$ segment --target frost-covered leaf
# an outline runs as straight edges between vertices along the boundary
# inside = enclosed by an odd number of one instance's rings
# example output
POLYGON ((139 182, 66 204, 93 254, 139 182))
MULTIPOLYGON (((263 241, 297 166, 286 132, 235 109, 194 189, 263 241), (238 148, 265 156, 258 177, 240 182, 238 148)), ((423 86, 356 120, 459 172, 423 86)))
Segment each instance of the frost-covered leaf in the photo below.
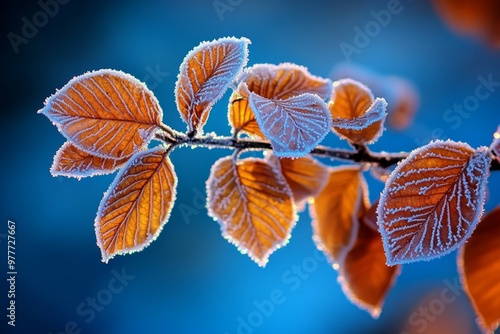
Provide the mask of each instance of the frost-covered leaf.
POLYGON ((69 142, 65 142, 57 152, 54 158, 53 164, 50 170, 53 176, 63 176, 80 178, 89 176, 106 174, 111 173, 126 163, 129 158, 120 159, 120 160, 99 157, 81 150, 69 142))
POLYGON ((98 245, 101 250, 103 262, 107 262, 116 255, 140 251, 156 239, 169 217, 175 200, 177 181, 174 168, 169 159, 165 148, 159 147, 137 153, 118 174, 101 201, 95 222, 95 227, 98 245))
MULTIPOLYGON (((341 283, 343 290, 350 300, 360 307, 367 310, 374 318, 378 317, 381 311, 384 300, 400 271, 400 266, 386 266, 386 259, 381 236, 378 231, 367 224, 365 219, 360 219, 356 239, 352 248, 347 252, 344 262, 339 265, 339 282, 341 283)), ((365 209, 369 211, 365 215, 370 213, 368 208, 365 209)))
POLYGON ((436 258, 451 252, 462 244, 470 236, 482 214, 491 156, 486 148, 473 149, 467 144, 450 141, 435 141, 414 151, 394 170, 384 188, 378 209, 378 225, 383 238, 388 264, 405 263, 436 258))
POLYGON ((357 144, 373 143, 381 135, 386 114, 385 112, 387 105, 384 99, 377 99, 375 100, 369 88, 358 82, 351 79, 343 79, 333 83, 333 90, 331 100, 328 105, 333 121, 332 130, 342 138, 345 138, 351 142, 357 144), (337 126, 342 124, 341 120, 344 120, 348 126, 337 126), (354 124, 349 126, 350 122, 354 124))
POLYGON ((271 143, 275 155, 279 157, 301 157, 306 155, 320 143, 329 131, 331 123, 331 119, 328 108, 323 100, 318 95, 307 93, 282 100, 273 100, 261 97, 261 96, 251 92, 249 94, 249 104, 255 115, 260 128, 271 143))
POLYGON ((367 200, 364 196, 366 184, 359 168, 357 167, 346 166, 331 169, 328 182, 319 195, 314 198, 314 204, 310 206, 310 214, 313 220, 312 224, 314 232, 313 238, 319 250, 322 250, 335 268, 342 264, 347 253, 353 247, 358 231, 358 227, 359 223, 358 218, 359 211, 367 200))
POLYGON ((175 89, 175 97, 178 109, 184 122, 186 122, 189 131, 200 131, 206 122, 209 113, 212 107, 224 94, 230 85, 241 72, 247 63, 249 39, 243 38, 232 38, 223 38, 209 42, 203 42, 187 54, 181 65, 175 89))
POLYGON ((376 98, 372 104, 368 109, 362 116, 348 119, 339 117, 337 118, 332 118, 332 126, 337 129, 345 129, 356 130, 360 131, 364 129, 377 122, 384 120, 387 114, 386 115, 387 102, 382 98, 376 98))
POLYGON ((497 329, 500 324, 500 205, 496 209, 485 215, 470 238, 461 249, 458 260, 458 268, 465 291, 470 299, 479 318, 478 322, 487 333, 492 333, 497 329))
POLYGON ((120 159, 128 157, 139 151, 143 150, 161 124, 162 111, 157 100, 151 91, 142 83, 133 77, 120 71, 110 70, 100 70, 81 75, 72 79, 60 90, 46 100, 45 105, 39 112, 47 116, 64 136, 79 149, 105 158, 120 159))
POLYGON ((231 96, 228 113, 228 118, 234 132, 243 132, 264 139, 264 135, 260 130, 255 117, 254 113, 248 103, 248 95, 245 88, 258 95, 265 98, 283 100, 290 97, 306 93, 316 94, 325 101, 330 95, 332 90, 332 84, 330 80, 315 76, 309 73, 305 67, 289 63, 283 63, 278 65, 270 64, 257 64, 247 69, 243 81, 247 86, 243 88, 240 86, 231 96))
POLYGON ((237 91, 233 92, 230 98, 228 116, 229 122, 232 127, 233 134, 242 133, 261 139, 265 139, 265 136, 262 132, 256 120, 255 115, 249 105, 248 96, 248 91, 238 89, 237 91))
POLYGON ((218 220, 224 237, 237 246, 242 253, 246 253, 260 266, 265 266, 271 253, 278 248, 286 244, 297 219, 290 188, 280 171, 262 159, 247 158, 236 162, 231 156, 219 159, 212 167, 210 177, 207 181, 207 205, 210 215, 218 220))
POLYGON ((271 153, 266 158, 270 164, 280 169, 287 182, 291 189, 295 203, 297 204, 301 203, 311 197, 316 197, 326 184, 329 177, 329 171, 327 167, 323 165, 311 156, 307 156, 295 159, 287 158, 279 158, 271 153))
POLYGON ((341 63, 334 68, 332 77, 335 79, 350 78, 360 82, 370 88, 374 95, 384 97, 388 104, 387 111, 388 115, 385 123, 393 129, 400 131, 405 129, 412 123, 419 106, 419 93, 415 86, 409 81, 402 77, 391 75, 383 75, 366 68, 357 65, 341 63))

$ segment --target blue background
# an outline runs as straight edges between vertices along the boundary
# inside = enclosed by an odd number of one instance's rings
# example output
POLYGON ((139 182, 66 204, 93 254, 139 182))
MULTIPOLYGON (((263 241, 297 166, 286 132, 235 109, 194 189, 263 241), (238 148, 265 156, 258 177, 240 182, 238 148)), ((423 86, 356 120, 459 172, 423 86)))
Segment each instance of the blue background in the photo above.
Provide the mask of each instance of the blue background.
MULTIPOLYGON (((141 253, 114 258, 108 265, 101 263, 93 226, 97 205, 115 175, 78 180, 51 176, 49 170, 53 156, 64 140, 47 119, 35 112, 43 106, 44 100, 73 77, 90 70, 105 68, 120 69, 148 82, 164 109, 164 123, 180 130, 186 129, 175 108, 173 91, 179 66, 185 54, 202 41, 225 36, 244 36, 251 39, 249 64, 293 62, 307 66, 314 75, 329 76, 334 66, 346 60, 339 47, 342 41, 353 45, 354 29, 374 20, 369 11, 387 8, 387 1, 282 1, 243 0, 220 18, 211 1, 72 1, 59 7, 59 12, 15 53, 6 36, 8 32, 21 33, 22 17, 32 18, 42 8, 34 1, 4 1, 2 13, 2 123, 1 204, 0 250, 6 253, 7 218, 16 222, 17 276, 17 325, 15 329, 5 327, 6 285, 3 277, 0 294, 2 333, 61 333, 71 320, 85 333, 238 333, 239 318, 256 325, 239 333, 397 333, 409 325, 409 317, 428 291, 441 291, 456 278, 456 252, 436 261, 406 265, 394 288, 390 291, 380 318, 375 320, 347 300, 337 282, 337 273, 323 260, 311 260, 315 252, 310 221, 307 212, 301 215, 289 244, 272 255, 265 270, 259 267, 220 236, 219 225, 207 216, 206 211, 195 198, 195 193, 203 192, 211 164, 229 151, 178 149, 172 155, 179 179, 177 204, 159 238, 141 253), (76 311, 79 304, 106 292, 113 270, 135 277, 90 321, 76 311), (254 301, 268 299, 276 288, 284 294, 271 313, 258 318, 254 301), (311 272, 301 277, 290 272, 293 266, 310 265, 311 272), (147 75, 157 67, 170 74, 156 81, 147 75), (193 213, 187 220, 179 210, 182 206, 193 213), (294 278, 294 285, 283 279, 283 275, 294 278)), ((403 1, 402 9, 359 54, 352 55, 352 61, 379 72, 407 77, 418 88, 421 98, 420 109, 412 126, 404 132, 388 131, 372 148, 376 151, 409 151, 430 140, 435 129, 442 129, 441 137, 468 142, 472 146, 489 145, 500 119, 500 91, 496 91, 456 129, 442 117, 445 111, 474 93, 480 74, 500 81, 500 54, 477 41, 457 36, 440 21, 430 4, 424 1, 403 1)), ((473 313, 463 291, 445 312, 456 312, 472 333, 476 332, 473 313)), ((227 134, 227 95, 212 111, 206 130, 227 134)), ((368 176, 373 201, 384 186, 368 176)), ((490 192, 486 210, 492 209, 500 200, 499 192, 490 192)), ((500 176, 495 173, 490 178, 490 189, 499 189, 500 176)), ((342 147, 346 144, 330 135, 324 144, 342 147)), ((6 272, 5 256, 1 255, 1 269, 6 272)))

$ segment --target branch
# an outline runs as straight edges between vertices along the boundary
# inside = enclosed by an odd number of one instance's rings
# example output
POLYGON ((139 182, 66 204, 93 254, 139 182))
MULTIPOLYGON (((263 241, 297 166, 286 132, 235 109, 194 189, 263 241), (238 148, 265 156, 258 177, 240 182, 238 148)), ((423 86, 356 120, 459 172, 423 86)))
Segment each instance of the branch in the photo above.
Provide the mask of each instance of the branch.
MULTIPOLYGON (((256 140, 236 138, 237 137, 222 137, 210 135, 197 137, 191 137, 171 130, 165 133, 157 133, 154 138, 168 144, 177 146, 183 145, 213 147, 229 149, 248 150, 272 150, 272 146, 269 142, 256 140)), ((405 152, 396 153, 378 152, 380 153, 371 152, 365 145, 354 145, 355 150, 350 150, 336 149, 319 145, 309 153, 317 157, 328 158, 335 160, 348 161, 356 163, 368 163, 375 164, 383 168, 387 168, 394 165, 403 160, 409 155, 405 152)), ((490 169, 491 171, 500 170, 500 161, 493 158, 490 169)))

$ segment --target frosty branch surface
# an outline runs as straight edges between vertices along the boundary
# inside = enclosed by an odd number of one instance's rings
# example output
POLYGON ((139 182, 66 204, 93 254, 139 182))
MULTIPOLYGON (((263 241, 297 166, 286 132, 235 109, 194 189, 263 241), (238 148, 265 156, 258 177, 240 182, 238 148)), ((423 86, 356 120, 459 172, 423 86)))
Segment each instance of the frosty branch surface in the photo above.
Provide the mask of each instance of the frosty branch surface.
MULTIPOLYGON (((264 141, 251 139, 245 139, 233 137, 222 137, 211 134, 203 136, 189 136, 170 129, 163 129, 163 133, 158 133, 155 138, 167 144, 177 146, 183 145, 212 147, 243 150, 272 150, 272 146, 268 141, 264 141)), ((373 152, 363 145, 354 145, 355 150, 348 150, 335 148, 319 145, 309 153, 317 157, 354 162, 355 163, 368 163, 375 164, 383 168, 392 166, 405 159, 409 154, 405 152, 394 153, 382 152, 373 152)), ((500 161, 493 159, 490 170, 500 170, 500 161)))

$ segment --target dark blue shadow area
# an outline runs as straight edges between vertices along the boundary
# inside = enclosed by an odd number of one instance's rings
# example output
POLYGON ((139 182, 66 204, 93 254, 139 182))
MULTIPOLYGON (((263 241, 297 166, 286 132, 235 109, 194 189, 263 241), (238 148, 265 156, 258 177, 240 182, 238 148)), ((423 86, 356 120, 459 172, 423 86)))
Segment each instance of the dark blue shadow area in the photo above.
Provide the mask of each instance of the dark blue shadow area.
MULTIPOLYGON (((173 91, 179 66, 186 53, 202 41, 227 36, 246 37, 251 40, 249 64, 294 62, 308 67, 312 74, 328 77, 336 64, 349 60, 380 73, 404 76, 417 87, 421 98, 419 111, 411 127, 401 132, 388 131, 373 147, 374 151, 409 151, 437 137, 467 142, 473 147, 488 146, 500 121, 500 86, 468 114, 451 120, 445 116, 445 112, 474 93, 480 76, 500 81, 500 54, 475 41, 456 36, 441 22, 427 2, 402 0, 400 12, 363 48, 346 58, 339 45, 343 43, 354 44, 355 27, 363 27, 374 18, 369 12, 387 8, 388 1, 236 1, 220 0, 231 8, 219 15, 212 0, 180 1, 72 1, 58 5, 57 12, 19 45, 17 54, 7 36, 10 31, 21 36, 24 18, 31 22, 43 8, 36 1, 6 2, 2 11, 2 71, 0 95, 2 103, 2 180, 0 233, 6 233, 8 218, 16 223, 16 259, 17 265, 16 328, 6 326, 6 242, 1 238, 1 333, 300 333, 398 333, 409 325, 409 317, 422 296, 432 289, 441 290, 456 279, 456 252, 439 260, 407 265, 388 296, 380 318, 375 320, 347 300, 337 282, 337 274, 315 250, 310 219, 306 211, 301 215, 289 244, 272 255, 266 268, 262 269, 221 237, 219 225, 209 217, 196 199, 199 193, 205 195, 205 183, 212 163, 229 151, 182 148, 171 154, 179 179, 176 207, 158 239, 142 252, 114 258, 107 265, 101 262, 93 225, 97 208, 114 175, 77 180, 51 176, 49 172, 53 156, 65 140, 45 117, 37 114, 45 99, 75 76, 94 69, 109 68, 122 70, 146 82, 160 101, 164 112, 164 123, 179 130, 186 129, 176 110, 173 91), (182 203, 193 210, 187 219, 179 208, 182 203), (294 266, 309 269, 299 274, 293 270, 294 266), (266 301, 274 298, 279 301, 270 307, 266 301)), ((205 130, 228 135, 227 95, 213 109, 205 130)), ((490 210, 500 202, 500 173, 493 173, 489 183, 490 191, 486 209, 490 210)), ((464 293, 460 291, 459 302, 474 333, 474 315, 464 293)), ((376 199, 384 185, 368 177, 372 199, 376 199)), ((327 136, 325 145, 346 146, 332 135, 327 136)))

